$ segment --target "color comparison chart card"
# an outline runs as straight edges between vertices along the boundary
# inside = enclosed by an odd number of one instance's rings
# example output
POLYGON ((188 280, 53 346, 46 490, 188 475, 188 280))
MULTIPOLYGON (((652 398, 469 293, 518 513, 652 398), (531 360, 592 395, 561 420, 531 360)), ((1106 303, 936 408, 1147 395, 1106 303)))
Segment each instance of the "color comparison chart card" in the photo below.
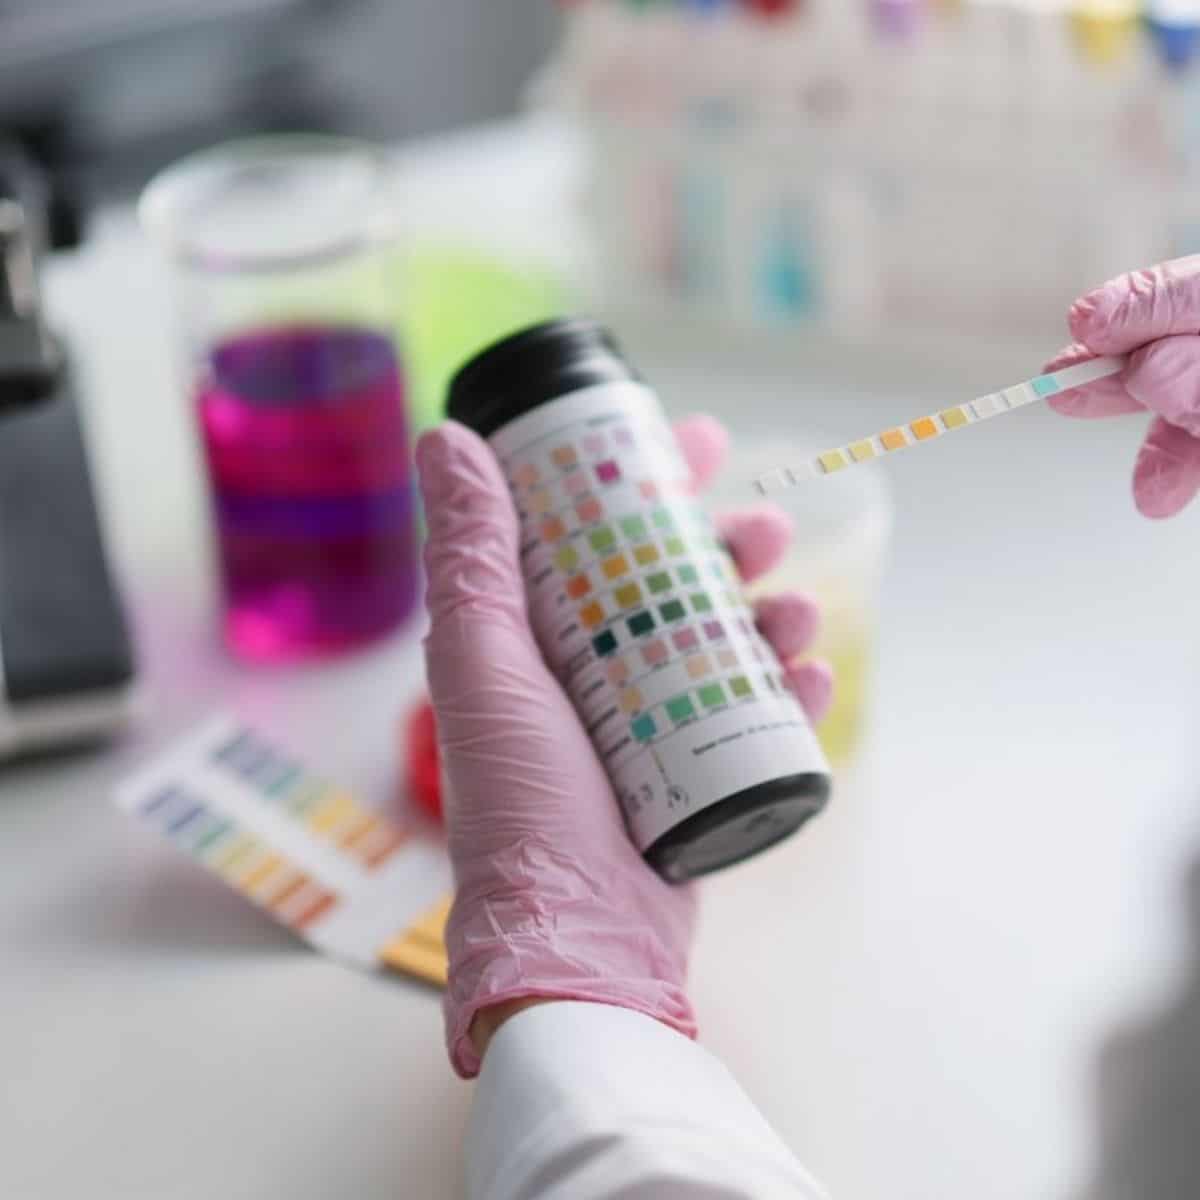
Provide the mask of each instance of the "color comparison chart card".
POLYGON ((451 873, 443 848, 414 838, 384 818, 361 807, 345 790, 311 773, 297 758, 230 716, 211 721, 118 786, 116 804, 166 837, 170 842, 316 948, 348 964, 367 969, 389 967, 444 986, 446 963, 442 934, 450 903, 451 873))

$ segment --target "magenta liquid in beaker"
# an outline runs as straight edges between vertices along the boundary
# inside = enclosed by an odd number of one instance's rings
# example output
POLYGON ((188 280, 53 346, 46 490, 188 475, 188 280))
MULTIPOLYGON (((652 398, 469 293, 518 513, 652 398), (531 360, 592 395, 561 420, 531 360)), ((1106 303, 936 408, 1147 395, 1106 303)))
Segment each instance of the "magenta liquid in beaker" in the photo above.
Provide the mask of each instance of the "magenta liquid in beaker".
POLYGON ((226 599, 226 633, 234 649, 252 658, 289 657, 350 647, 391 630, 413 610, 417 595, 413 491, 400 366, 390 339, 366 328, 295 326, 241 334, 215 346, 199 383, 197 400, 211 483, 213 510, 226 599))
POLYGON ((403 377, 395 340, 398 312, 390 265, 393 247, 385 231, 385 173, 382 159, 371 146, 339 138, 285 135, 235 143, 188 158, 152 182, 142 201, 143 217, 170 255, 179 296, 189 378, 207 463, 226 642, 239 657, 263 661, 320 656, 363 644, 399 626, 417 608, 418 560, 403 377))

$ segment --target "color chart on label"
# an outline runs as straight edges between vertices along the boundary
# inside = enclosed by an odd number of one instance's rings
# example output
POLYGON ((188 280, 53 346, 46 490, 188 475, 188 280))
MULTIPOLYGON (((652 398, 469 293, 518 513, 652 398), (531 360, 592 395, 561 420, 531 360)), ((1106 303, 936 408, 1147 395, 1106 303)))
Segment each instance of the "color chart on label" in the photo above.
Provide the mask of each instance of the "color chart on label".
POLYGON ((443 849, 414 839, 390 821, 361 807, 344 789, 311 773, 295 756, 231 717, 214 719, 123 783, 117 790, 117 805, 166 837, 174 845, 314 947, 362 969, 389 966, 439 984, 446 982, 446 962, 441 933, 449 906, 450 869, 443 849))
POLYGON ((532 620, 548 662, 568 691, 618 792, 636 841, 643 850, 680 819, 681 811, 695 811, 763 779, 765 771, 793 769, 798 738, 812 741, 815 763, 821 761, 803 712, 784 686, 781 667, 755 627, 732 561, 703 508, 690 494, 690 474, 653 399, 636 383, 589 389, 554 405, 554 420, 537 411, 515 421, 491 439, 509 479, 523 524, 522 552, 532 620), (739 768, 727 760, 714 772, 716 747, 753 737, 755 762, 739 768))

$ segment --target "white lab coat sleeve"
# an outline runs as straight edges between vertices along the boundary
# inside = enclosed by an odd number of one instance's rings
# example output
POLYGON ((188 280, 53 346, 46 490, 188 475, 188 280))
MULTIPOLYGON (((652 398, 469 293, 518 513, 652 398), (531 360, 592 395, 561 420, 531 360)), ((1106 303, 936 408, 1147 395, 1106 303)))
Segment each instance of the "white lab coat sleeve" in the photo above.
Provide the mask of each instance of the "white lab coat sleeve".
POLYGON ((776 1197, 797 1200, 825 1200, 826 1193, 811 1179, 719 1061, 701 1047, 652 1018, 613 1006, 563 1002, 534 1007, 509 1018, 492 1039, 479 1077, 466 1144, 467 1189, 470 1200, 757 1200, 776 1197))

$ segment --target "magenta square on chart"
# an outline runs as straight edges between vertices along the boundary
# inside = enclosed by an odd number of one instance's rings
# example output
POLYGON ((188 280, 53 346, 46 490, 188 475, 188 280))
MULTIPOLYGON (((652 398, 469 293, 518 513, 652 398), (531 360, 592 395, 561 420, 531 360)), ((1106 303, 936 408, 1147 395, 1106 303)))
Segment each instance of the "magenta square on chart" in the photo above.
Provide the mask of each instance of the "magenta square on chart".
POLYGON ((588 486, 588 479, 585 473, 577 470, 570 473, 565 477, 564 486, 567 493, 571 496, 578 496, 587 490, 588 486))
POLYGON ((696 648, 699 644, 699 640, 695 631, 689 628, 677 632, 672 635, 672 639, 676 648, 681 652, 685 652, 696 648))
POLYGON ((597 464, 595 468, 597 477, 602 484, 610 484, 616 482, 620 477, 620 468, 615 460, 607 460, 597 464))
POLYGON ((641 652, 644 660, 648 666, 659 666, 668 659, 668 648, 662 640, 657 638, 643 646, 641 652))
POLYGON ((705 635, 709 641, 717 641, 722 640, 725 636, 725 632, 723 624, 719 621, 708 621, 703 625, 705 635))

